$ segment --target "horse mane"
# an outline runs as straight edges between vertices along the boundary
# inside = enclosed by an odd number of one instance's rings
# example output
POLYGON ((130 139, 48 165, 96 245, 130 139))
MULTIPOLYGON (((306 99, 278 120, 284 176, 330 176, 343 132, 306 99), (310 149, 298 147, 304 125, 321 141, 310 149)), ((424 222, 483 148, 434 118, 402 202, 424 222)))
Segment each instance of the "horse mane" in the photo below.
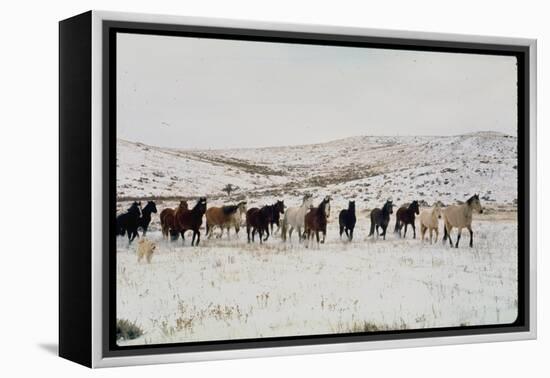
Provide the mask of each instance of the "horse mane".
POLYGON ((475 199, 479 199, 478 195, 476 194, 475 194, 469 198, 466 202, 468 205, 472 205, 471 204, 474 200, 475 199))
POLYGON ((225 215, 229 215, 234 214, 237 210, 239 205, 224 205, 226 206, 222 206, 222 210, 224 214, 225 215))
POLYGON ((383 206, 381 210, 384 214, 390 214, 390 212, 392 204, 391 202, 387 201, 383 206))

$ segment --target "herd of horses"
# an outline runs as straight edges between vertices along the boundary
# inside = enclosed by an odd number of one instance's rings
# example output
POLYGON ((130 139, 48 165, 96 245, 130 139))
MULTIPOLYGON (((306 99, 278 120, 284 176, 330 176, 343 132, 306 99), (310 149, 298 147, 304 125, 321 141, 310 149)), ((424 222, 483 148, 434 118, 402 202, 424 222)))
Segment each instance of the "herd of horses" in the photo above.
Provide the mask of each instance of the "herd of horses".
MULTIPOLYGON (((272 204, 248 209, 245 200, 235 204, 218 207, 207 207, 207 199, 201 196, 191 209, 186 200, 181 200, 177 208, 164 208, 159 215, 162 234, 166 239, 177 240, 180 235, 185 243, 185 232, 193 231, 191 246, 198 246, 200 242, 200 229, 206 217, 206 236, 211 239, 217 227, 221 233, 215 236, 220 239, 226 230, 229 239, 232 228, 237 235, 242 224, 244 215, 248 242, 255 242, 256 233, 260 244, 267 241, 270 235, 274 235, 280 231, 282 241, 290 240, 295 230, 299 241, 307 241, 306 248, 315 237, 317 244, 325 242, 328 221, 330 216, 330 196, 324 197, 317 207, 313 206, 313 198, 311 194, 305 194, 300 206, 287 208, 281 199, 272 204)), ((402 206, 396 211, 394 232, 405 239, 409 225, 413 231, 413 238, 416 238, 416 219, 418 215, 422 242, 428 230, 431 244, 434 233, 436 243, 439 235, 439 219, 443 218, 444 244, 447 239, 452 248, 451 231, 455 228, 459 229, 454 247, 458 248, 462 231, 465 227, 470 233, 469 247, 473 247, 473 231, 471 226, 473 213, 483 213, 479 197, 476 193, 464 203, 444 207, 438 202, 431 208, 421 211, 417 200, 402 206)), ((138 230, 142 229, 142 236, 146 235, 153 213, 157 213, 156 203, 150 201, 142 208, 140 202, 134 202, 126 212, 116 217, 116 234, 120 236, 127 235, 130 244, 139 235, 138 230)), ((391 200, 387 200, 380 208, 373 209, 370 213, 370 228, 369 237, 374 237, 374 233, 385 240, 390 218, 395 206, 391 200)), ((355 226, 357 222, 355 205, 355 201, 349 201, 347 209, 342 209, 338 217, 340 239, 344 233, 348 240, 352 241, 355 226)))

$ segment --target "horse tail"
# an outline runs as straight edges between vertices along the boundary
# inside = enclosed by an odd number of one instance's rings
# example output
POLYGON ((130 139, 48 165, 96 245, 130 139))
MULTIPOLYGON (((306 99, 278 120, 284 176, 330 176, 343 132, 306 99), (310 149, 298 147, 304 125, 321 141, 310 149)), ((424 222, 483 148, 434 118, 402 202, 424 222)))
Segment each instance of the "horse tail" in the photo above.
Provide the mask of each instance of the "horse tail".
POLYGON ((375 228, 375 223, 371 212, 371 222, 370 231, 368 237, 373 236, 375 228))
POLYGON ((398 233, 401 230, 399 230, 400 228, 400 224, 399 219, 396 215, 396 221, 395 226, 394 233, 398 233))

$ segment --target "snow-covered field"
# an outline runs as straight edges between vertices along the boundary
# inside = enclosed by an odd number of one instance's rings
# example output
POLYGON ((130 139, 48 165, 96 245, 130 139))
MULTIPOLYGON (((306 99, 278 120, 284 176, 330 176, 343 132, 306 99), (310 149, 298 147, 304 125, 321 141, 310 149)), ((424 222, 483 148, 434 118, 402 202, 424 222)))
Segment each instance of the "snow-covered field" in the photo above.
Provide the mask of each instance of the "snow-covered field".
POLYGON ((432 245, 408 238, 404 241, 390 232, 386 241, 366 238, 368 222, 359 222, 354 242, 339 241, 335 223, 331 224, 326 243, 318 248, 306 248, 297 242, 284 243, 276 236, 263 245, 246 243, 246 236, 242 231, 238 238, 204 239, 199 247, 182 246, 181 238, 178 242, 163 241, 158 230, 147 236, 157 242, 159 247, 150 264, 136 262, 135 245, 128 249, 126 240, 119 238, 117 252, 117 317, 134 321, 146 332, 142 337, 129 341, 119 341, 121 345, 151 343, 185 342, 189 341, 369 331, 379 329, 413 329, 417 328, 509 323, 514 321, 517 313, 517 230, 515 221, 474 221, 474 249, 467 247, 468 237, 464 235, 460 248, 452 249, 438 241, 432 245))
POLYGON ((144 335, 134 340, 120 340, 120 344, 162 343, 403 329, 509 323, 515 320, 517 312, 517 138, 497 133, 486 132, 452 137, 354 137, 316 145, 228 150, 174 150, 119 140, 117 144, 118 213, 124 211, 133 200, 155 200, 159 212, 166 207, 175 207, 180 199, 187 199, 192 207, 197 196, 207 196, 209 208, 247 198, 248 207, 259 207, 284 198, 286 206, 298 206, 305 191, 313 194, 315 206, 328 193, 332 198, 327 242, 319 247, 307 249, 295 239, 290 243, 283 243, 278 234, 263 245, 246 243, 245 229, 237 236, 206 239, 203 226, 200 247, 191 247, 188 233, 187 243, 166 241, 160 236, 158 214, 154 214, 148 237, 158 245, 151 264, 137 262, 135 242, 129 249, 126 237, 117 239, 117 318, 133 321, 144 330, 144 335), (453 249, 439 241, 432 245, 419 241, 419 226, 415 241, 410 228, 405 240, 392 233, 395 219, 392 214, 387 240, 367 238, 370 225, 369 212, 391 196, 397 205, 417 199, 425 206, 439 201, 446 205, 465 200, 474 193, 479 193, 484 215, 474 214, 474 248, 468 248, 469 232, 463 231, 460 248, 453 249), (358 221, 353 242, 341 241, 338 236, 338 213, 352 198, 356 201, 358 221), (238 187, 230 199, 222 190, 227 183, 238 187))

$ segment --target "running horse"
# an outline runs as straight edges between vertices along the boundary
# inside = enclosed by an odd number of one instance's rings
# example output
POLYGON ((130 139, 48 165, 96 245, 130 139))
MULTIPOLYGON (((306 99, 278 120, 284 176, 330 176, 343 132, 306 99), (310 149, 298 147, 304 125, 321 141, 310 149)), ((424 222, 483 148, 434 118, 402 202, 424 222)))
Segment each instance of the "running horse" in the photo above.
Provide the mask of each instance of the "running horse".
POLYGON ((193 231, 191 246, 198 246, 200 242, 200 228, 202 224, 202 219, 207 209, 207 201, 205 197, 200 197, 195 206, 191 210, 179 208, 176 210, 174 224, 175 230, 181 234, 184 244, 185 242, 184 233, 189 230, 193 231), (196 237, 196 243, 194 242, 196 237))
MULTIPOLYGON (((162 234, 164 238, 169 238, 171 231, 173 235, 177 240, 178 232, 173 232, 175 229, 175 223, 174 225, 175 218, 175 214, 178 208, 173 209, 171 208, 166 208, 161 211, 159 216, 161 225, 162 234)), ((183 200, 179 203, 179 208, 184 210, 188 210, 188 205, 187 201, 183 200)))
POLYGON ((218 238, 221 238, 225 227, 229 239, 230 229, 233 226, 237 235, 239 233, 243 214, 246 213, 247 208, 246 207, 247 204, 244 200, 235 205, 228 205, 220 207, 210 207, 206 212, 206 234, 208 238, 211 238, 213 231, 216 226, 220 227, 221 232, 218 238))
POLYGON ((396 219, 395 228, 394 232, 399 234, 401 238, 401 231, 404 225, 404 232, 403 237, 406 237, 407 228, 409 224, 412 226, 413 232, 413 239, 417 238, 416 237, 415 222, 415 216, 420 214, 418 201, 414 200, 411 204, 407 206, 403 206, 398 209, 396 213, 396 219))
POLYGON ((325 242, 327 226, 328 210, 330 207, 330 197, 326 196, 317 208, 311 208, 305 216, 304 223, 305 224, 304 231, 305 236, 307 240, 307 246, 308 248, 311 239, 313 239, 313 234, 315 233, 317 244, 325 242), (323 238, 320 242, 319 232, 323 232, 323 238))
POLYGON ((459 242, 463 228, 468 228, 470 235, 470 241, 469 246, 473 248, 473 231, 471 225, 474 211, 482 215, 483 211, 478 195, 476 194, 467 200, 464 204, 448 206, 443 212, 444 222, 444 234, 443 241, 444 243, 448 237, 451 248, 453 245, 451 238, 451 232, 453 228, 458 228, 458 233, 455 248, 458 248, 459 242))
POLYGON ((387 200, 382 209, 378 208, 373 209, 370 214, 371 223, 370 232, 368 236, 373 236, 376 228, 377 236, 383 236, 385 241, 386 231, 390 220, 390 216, 393 212, 393 206, 392 200, 387 200), (382 232, 383 233, 379 234, 379 227, 382 228, 382 232))

